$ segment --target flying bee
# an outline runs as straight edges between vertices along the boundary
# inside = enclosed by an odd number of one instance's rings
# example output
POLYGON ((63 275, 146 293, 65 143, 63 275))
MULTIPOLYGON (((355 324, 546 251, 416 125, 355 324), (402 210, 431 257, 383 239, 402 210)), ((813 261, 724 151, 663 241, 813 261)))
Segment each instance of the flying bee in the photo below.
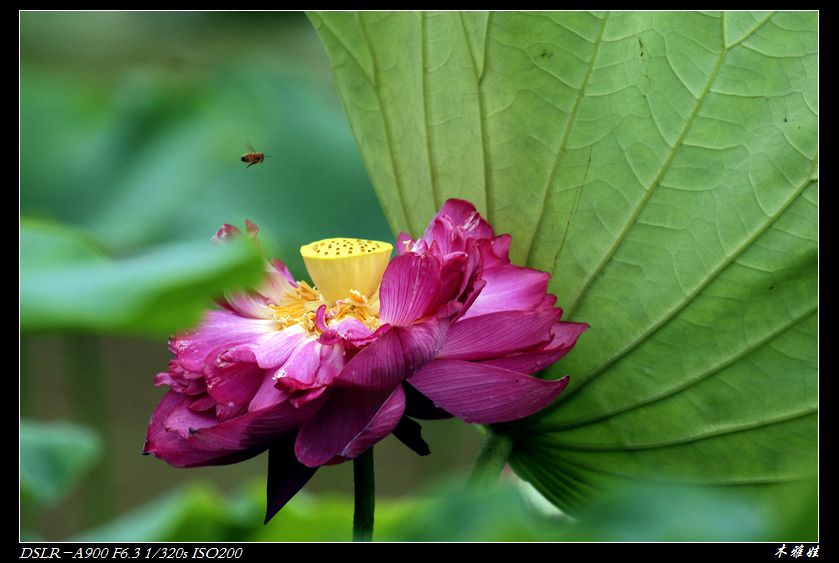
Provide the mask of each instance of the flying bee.
POLYGON ((248 167, 263 162, 267 155, 261 152, 257 152, 249 143, 245 146, 248 152, 241 156, 241 161, 248 163, 248 167))

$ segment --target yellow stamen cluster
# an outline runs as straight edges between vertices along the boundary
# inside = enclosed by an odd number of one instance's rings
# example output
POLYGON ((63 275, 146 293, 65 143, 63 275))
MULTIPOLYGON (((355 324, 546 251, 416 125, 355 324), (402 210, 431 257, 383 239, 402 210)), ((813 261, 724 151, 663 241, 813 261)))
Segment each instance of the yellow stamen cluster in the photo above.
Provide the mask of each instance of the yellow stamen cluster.
POLYGON ((359 320, 369 328, 375 330, 379 325, 379 321, 378 317, 379 307, 378 294, 369 299, 356 290, 351 290, 348 298, 344 300, 340 300, 336 303, 336 307, 330 310, 332 317, 337 320, 341 320, 347 318, 354 318, 359 320))
POLYGON ((387 243, 363 239, 334 238, 318 241, 301 247, 301 253, 315 287, 301 281, 297 287, 285 294, 283 300, 270 306, 280 330, 298 324, 311 335, 319 335, 320 331, 316 324, 317 309, 326 304, 326 316, 329 321, 338 321, 348 318, 358 319, 373 331, 379 326, 379 307, 378 288, 390 257, 393 247, 387 243))
POLYGON ((270 305, 281 330, 295 324, 302 324, 310 332, 314 331, 315 324, 314 320, 318 307, 323 304, 320 293, 302 280, 294 290, 286 293, 286 299, 280 304, 270 305))

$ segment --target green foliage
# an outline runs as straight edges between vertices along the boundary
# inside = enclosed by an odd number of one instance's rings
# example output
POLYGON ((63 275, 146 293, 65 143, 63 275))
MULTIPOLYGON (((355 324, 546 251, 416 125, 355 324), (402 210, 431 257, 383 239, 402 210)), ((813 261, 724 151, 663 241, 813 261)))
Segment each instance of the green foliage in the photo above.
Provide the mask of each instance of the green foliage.
MULTIPOLYGON (((353 502, 351 497, 343 495, 323 495, 313 496, 303 493, 296 496, 268 525, 256 530, 252 537, 254 541, 348 541, 352 538, 353 502)), ((376 501, 374 532, 374 541, 395 541, 402 538, 401 532, 405 529, 406 523, 414 518, 426 503, 422 498, 402 497, 395 499, 378 497, 376 501)))
POLYGON ((72 538, 73 541, 232 541, 241 539, 243 531, 255 524, 259 516, 257 507, 229 501, 208 485, 196 483, 173 491, 138 508, 110 523, 72 538))
MULTIPOLYGON (((117 520, 74 537, 72 541, 349 541, 352 534, 352 499, 344 496, 329 495, 313 496, 300 492, 267 526, 262 523, 265 507, 264 481, 253 481, 231 495, 223 495, 207 484, 197 483, 176 490, 128 513, 117 520)), ((377 502, 376 525, 376 539, 393 538, 422 503, 414 499, 384 500, 377 502)))
POLYGON ((561 532, 560 538, 571 541, 770 541, 780 538, 794 538, 799 541, 816 541, 818 537, 812 522, 817 512, 817 505, 814 501, 815 481, 806 480, 777 490, 778 498, 773 502, 757 502, 749 491, 738 489, 730 491, 714 487, 684 486, 638 483, 613 491, 582 511, 579 520, 561 532))
MULTIPOLYGON (((738 541, 778 537, 808 539, 797 531, 802 513, 813 514, 815 497, 808 497, 807 491, 797 487, 784 497, 788 509, 781 514, 768 505, 755 505, 747 494, 725 494, 709 488, 637 485, 609 493, 576 520, 556 512, 546 513, 525 488, 504 483, 488 491, 465 490, 460 482, 441 486, 418 497, 378 498, 374 536, 375 541, 738 541)), ((174 491, 139 508, 106 525, 71 538, 78 541, 349 541, 352 534, 352 497, 340 495, 299 493, 268 525, 263 525, 260 517, 264 510, 264 482, 253 481, 234 493, 224 495, 208 485, 197 483, 174 491)))
POLYGON ((243 287, 256 283, 261 278, 264 262, 255 246, 243 239, 230 244, 211 246, 208 242, 171 244, 140 255, 114 260, 107 259, 99 246, 77 231, 56 225, 24 222, 21 228, 21 326, 23 330, 79 329, 165 336, 196 323, 212 298, 221 295, 226 288, 243 287))
MULTIPOLYGON (((484 491, 453 489, 436 495, 401 531, 400 538, 424 541, 744 541, 777 537, 789 537, 796 524, 767 506, 755 504, 751 496, 742 492, 728 494, 706 487, 652 486, 648 484, 632 484, 623 489, 609 491, 574 519, 560 513, 547 513, 539 509, 531 497, 518 488, 503 484, 484 491)), ((806 499, 787 498, 789 508, 815 509, 806 499)))
POLYGON ((528 420, 498 430, 514 433, 513 468, 561 508, 577 512, 608 485, 638 478, 719 486, 720 494, 753 491, 761 498, 779 498, 778 490, 813 473, 816 465, 817 207, 817 13, 656 13, 310 13, 333 67, 339 94, 391 227, 417 233, 448 196, 471 199, 500 232, 513 234, 512 259, 554 274, 551 286, 568 318, 592 324, 573 352, 546 376, 572 375, 570 387, 551 408, 528 420))
POLYGON ((22 420, 20 424, 20 487, 22 500, 27 503, 31 502, 39 506, 51 506, 66 496, 78 482, 80 478, 93 464, 101 454, 101 443, 97 435, 85 428, 77 425, 61 422, 41 422, 22 420))

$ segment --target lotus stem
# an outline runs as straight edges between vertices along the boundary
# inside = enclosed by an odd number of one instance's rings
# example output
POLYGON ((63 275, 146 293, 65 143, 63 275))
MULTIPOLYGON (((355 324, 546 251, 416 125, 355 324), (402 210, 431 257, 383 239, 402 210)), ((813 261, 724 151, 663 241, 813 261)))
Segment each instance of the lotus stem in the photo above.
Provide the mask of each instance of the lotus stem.
POLYGON ((354 507, 353 530, 353 542, 368 542, 372 541, 374 523, 375 495, 374 460, 373 448, 369 448, 366 452, 354 459, 353 463, 354 475, 354 507))
POLYGON ((477 490, 488 489, 496 482, 506 464, 513 447, 512 439, 506 435, 497 433, 489 430, 486 439, 469 475, 466 487, 477 490))

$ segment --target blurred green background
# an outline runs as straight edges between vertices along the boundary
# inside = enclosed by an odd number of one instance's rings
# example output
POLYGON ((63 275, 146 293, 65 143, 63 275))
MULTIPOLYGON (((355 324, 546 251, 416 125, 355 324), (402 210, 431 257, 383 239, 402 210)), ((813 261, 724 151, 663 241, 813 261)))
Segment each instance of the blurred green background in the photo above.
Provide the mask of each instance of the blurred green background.
MULTIPOLYGON (((300 279, 306 276, 297 250, 301 244, 329 236, 357 236, 388 240, 392 237, 368 179, 336 95, 327 59, 311 26, 302 13, 21 13, 21 218, 79 228, 115 257, 129 257, 167 243, 188 240, 204 246, 217 227, 226 222, 241 225, 247 217, 262 227, 261 237, 300 279), (269 156, 263 164, 248 168, 238 160, 248 143, 269 156)), ((164 391, 153 387, 154 374, 165 369, 169 356, 164 338, 127 338, 61 331, 24 331, 21 350, 21 416, 28 420, 78 423, 93 432, 85 438, 50 427, 38 433, 22 429, 22 459, 40 463, 33 489, 39 491, 65 473, 81 472, 81 481, 67 484, 68 496, 48 492, 41 500, 26 494, 29 472, 23 476, 22 536, 61 540, 101 525, 166 493, 177 495, 185 483, 222 495, 252 479, 260 503, 267 460, 264 456, 234 466, 181 470, 140 454, 148 418, 164 391), (60 442, 52 450, 43 440, 60 442), (94 461, 84 462, 86 451, 94 461)), ((376 448, 379 497, 407 495, 444 474, 469 467, 480 442, 480 434, 457 420, 424 424, 433 455, 421 459, 390 437, 376 448)), ((319 471, 305 490, 317 495, 350 495, 352 480, 350 463, 319 471)), ((261 527, 261 507, 245 516, 246 525, 261 527)), ((57 295, 64 289, 58 279, 52 278, 57 295)), ((24 249, 21 259, 26 268, 28 256, 24 249)), ((351 514, 344 515, 348 531, 351 514)))

